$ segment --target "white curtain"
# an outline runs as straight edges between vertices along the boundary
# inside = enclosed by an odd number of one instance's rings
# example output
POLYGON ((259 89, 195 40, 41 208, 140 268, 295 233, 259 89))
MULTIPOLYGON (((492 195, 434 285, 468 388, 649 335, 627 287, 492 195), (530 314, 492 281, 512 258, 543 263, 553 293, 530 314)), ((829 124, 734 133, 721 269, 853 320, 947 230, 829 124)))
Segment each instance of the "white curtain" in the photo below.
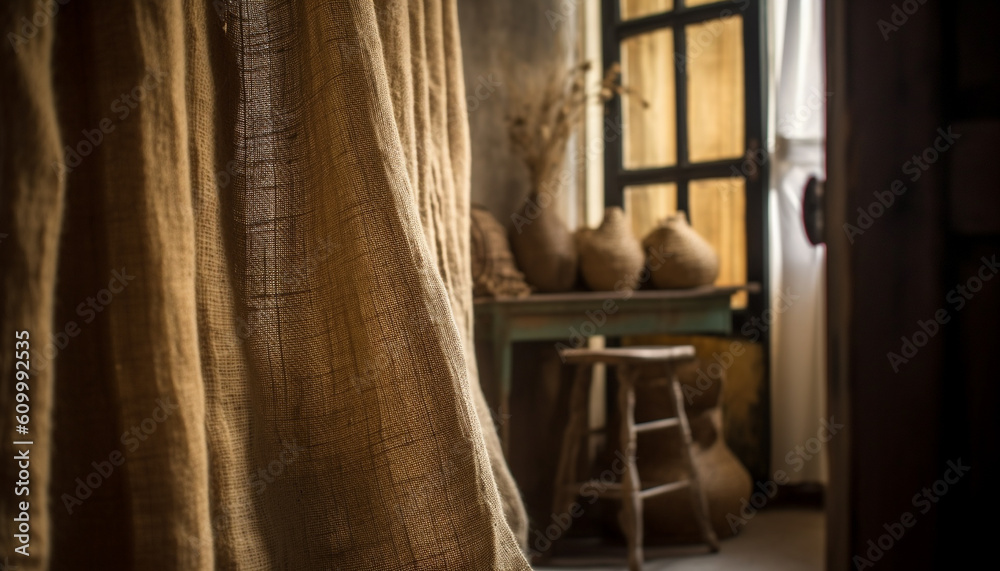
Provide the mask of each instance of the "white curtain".
POLYGON ((826 481, 826 449, 815 441, 826 413, 824 264, 826 252, 824 246, 813 247, 806 238, 802 221, 802 191, 810 175, 825 178, 824 146, 826 93, 824 79, 822 0, 769 0, 772 107, 769 145, 772 159, 770 198, 770 249, 773 311, 771 393, 772 419, 772 469, 786 471, 794 483, 826 481))

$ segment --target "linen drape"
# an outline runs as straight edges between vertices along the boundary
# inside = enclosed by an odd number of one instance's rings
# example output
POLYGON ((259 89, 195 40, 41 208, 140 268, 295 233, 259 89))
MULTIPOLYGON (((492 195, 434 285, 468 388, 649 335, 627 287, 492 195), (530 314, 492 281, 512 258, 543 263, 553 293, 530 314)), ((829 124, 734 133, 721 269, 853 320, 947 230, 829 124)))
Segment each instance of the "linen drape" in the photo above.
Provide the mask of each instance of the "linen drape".
POLYGON ((772 308, 775 308, 771 349, 772 471, 784 470, 792 483, 827 482, 826 451, 791 471, 786 456, 815 437, 826 417, 826 352, 824 287, 825 246, 811 246, 806 237, 802 220, 802 193, 808 178, 813 175, 822 177, 824 172, 825 103, 823 41, 823 2, 819 0, 770 0, 768 7, 772 25, 772 61, 775 107, 772 145, 769 149, 773 158, 770 198, 770 245, 772 308))
MULTIPOLYGON (((13 331, 28 330, 31 336, 31 558, 11 557, 23 569, 529 569, 517 543, 526 534, 524 512, 499 448, 472 357, 468 232, 468 141, 455 4, 449 0, 297 2, 181 1, 70 2, 42 19, 36 2, 17 0, 0 11, 0 30, 17 30, 26 18, 36 30, 2 54, 3 128, 0 150, 0 294, 3 304, 2 453, 13 456, 13 331)), ((4 495, 1 519, 14 519, 13 496, 4 495)), ((2 534, 3 553, 12 554, 18 540, 2 534)), ((14 481, 17 466, 3 462, 4 482, 14 481)))

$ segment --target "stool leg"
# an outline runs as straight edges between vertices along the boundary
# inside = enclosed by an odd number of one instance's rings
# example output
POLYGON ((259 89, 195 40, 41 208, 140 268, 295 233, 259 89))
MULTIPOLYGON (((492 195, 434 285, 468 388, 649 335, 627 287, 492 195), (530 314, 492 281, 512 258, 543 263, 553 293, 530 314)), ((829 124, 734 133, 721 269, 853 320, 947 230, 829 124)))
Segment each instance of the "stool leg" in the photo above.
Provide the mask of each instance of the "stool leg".
POLYGON ((624 473, 622 477, 622 503, 621 522, 627 542, 629 567, 630 571, 641 571, 643 563, 643 506, 641 494, 641 483, 636 462, 636 437, 634 413, 635 404, 634 374, 623 367, 619 369, 619 384, 618 397, 621 415, 621 425, 620 444, 626 460, 624 473))
POLYGON ((580 485, 577 473, 581 440, 588 431, 588 406, 591 381, 591 365, 582 364, 577 367, 570 395, 568 421, 563 437, 553 494, 552 513, 558 515, 568 512, 576 495, 575 487, 580 485))
POLYGON ((679 421, 684 451, 683 456, 687 465, 690 481, 689 488, 691 492, 693 510, 702 534, 703 540, 710 548, 713 553, 719 550, 718 540, 710 521, 707 501, 702 489, 699 475, 694 460, 692 448, 692 437, 689 423, 685 408, 682 390, 675 373, 671 373, 672 392, 675 408, 679 421))

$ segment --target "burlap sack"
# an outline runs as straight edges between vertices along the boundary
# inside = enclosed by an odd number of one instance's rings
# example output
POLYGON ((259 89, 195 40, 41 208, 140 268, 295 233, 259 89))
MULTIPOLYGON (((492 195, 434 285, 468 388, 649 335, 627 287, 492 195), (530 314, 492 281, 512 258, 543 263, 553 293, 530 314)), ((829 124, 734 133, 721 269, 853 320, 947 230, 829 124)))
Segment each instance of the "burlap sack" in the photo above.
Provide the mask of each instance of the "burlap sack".
MULTIPOLYGON (((695 444, 694 460, 708 504, 711 524, 720 538, 730 537, 734 533, 726 514, 739 514, 742 499, 750 497, 752 483, 750 474, 728 446, 724 438, 721 401, 726 376, 708 379, 698 376, 698 367, 705 367, 704 363, 691 363, 677 372, 684 389, 685 404, 695 444)), ((649 542, 699 541, 699 531, 688 494, 681 492, 652 498, 646 503, 644 512, 647 534, 649 542)), ((639 471, 645 481, 664 482, 684 477, 681 441, 677 431, 642 434, 639 441, 639 471)), ((637 390, 636 419, 640 422, 673 414, 667 387, 641 386, 637 390)))
POLYGON ((719 273, 719 263, 718 256, 713 247, 689 225, 685 213, 681 210, 677 214, 667 217, 643 239, 643 246, 646 252, 653 285, 657 288, 663 289, 695 287, 714 283, 719 273))
MULTIPOLYGON (((726 515, 740 513, 742 499, 749 499, 752 492, 752 480, 748 471, 728 446, 724 438, 722 400, 725 383, 725 371, 715 378, 700 373, 707 369, 704 362, 696 361, 679 367, 678 374, 685 400, 684 404, 692 432, 694 461, 709 508, 709 518, 718 536, 723 539, 734 535, 734 529, 726 515)), ((700 530, 693 512, 690 495, 684 490, 651 498, 644 503, 644 521, 647 544, 697 543, 701 541, 700 530)), ((638 436, 637 461, 641 479, 651 485, 687 478, 681 435, 677 430, 646 432, 638 436)), ((636 422, 643 422, 674 416, 675 412, 668 384, 655 378, 661 373, 653 367, 641 373, 645 380, 636 387, 636 422)))
POLYGON ((474 296, 479 297, 523 297, 529 295, 531 291, 522 273, 517 269, 505 229, 493 216, 489 211, 482 207, 473 205, 471 211, 470 241, 474 296))

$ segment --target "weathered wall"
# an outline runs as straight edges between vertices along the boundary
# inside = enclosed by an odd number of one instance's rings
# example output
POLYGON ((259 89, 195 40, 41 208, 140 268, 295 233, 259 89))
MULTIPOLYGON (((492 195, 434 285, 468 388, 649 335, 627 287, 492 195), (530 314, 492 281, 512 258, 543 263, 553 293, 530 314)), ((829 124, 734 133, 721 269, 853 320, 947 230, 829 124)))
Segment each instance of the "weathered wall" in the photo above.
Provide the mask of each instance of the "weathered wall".
MULTIPOLYGON (((577 6, 565 0, 458 0, 467 93, 467 102, 472 142, 472 202, 484 205, 505 225, 510 225, 510 217, 529 191, 527 173, 520 159, 510 152, 505 121, 511 94, 543 86, 557 71, 571 66, 576 36, 577 6)), ((561 200, 555 205, 571 227, 575 226, 575 194, 571 188, 560 195, 561 200)))

